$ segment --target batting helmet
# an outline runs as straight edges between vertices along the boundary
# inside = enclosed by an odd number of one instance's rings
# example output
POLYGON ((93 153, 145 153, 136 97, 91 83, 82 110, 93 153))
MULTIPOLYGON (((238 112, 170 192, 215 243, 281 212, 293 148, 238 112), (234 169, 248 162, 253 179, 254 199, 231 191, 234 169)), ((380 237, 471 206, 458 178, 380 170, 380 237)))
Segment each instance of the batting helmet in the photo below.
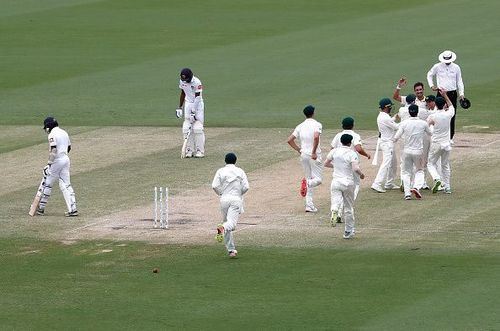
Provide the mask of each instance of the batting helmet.
POLYGON ((58 126, 58 123, 56 119, 52 117, 47 117, 44 121, 44 125, 43 129, 50 133, 53 128, 58 126))
POLYGON ((463 99, 460 99, 460 106, 464 109, 469 109, 471 107, 471 103, 470 100, 464 97, 463 99))
POLYGON ((193 72, 188 68, 183 68, 181 71, 180 76, 182 81, 189 83, 190 83, 193 77, 193 72))

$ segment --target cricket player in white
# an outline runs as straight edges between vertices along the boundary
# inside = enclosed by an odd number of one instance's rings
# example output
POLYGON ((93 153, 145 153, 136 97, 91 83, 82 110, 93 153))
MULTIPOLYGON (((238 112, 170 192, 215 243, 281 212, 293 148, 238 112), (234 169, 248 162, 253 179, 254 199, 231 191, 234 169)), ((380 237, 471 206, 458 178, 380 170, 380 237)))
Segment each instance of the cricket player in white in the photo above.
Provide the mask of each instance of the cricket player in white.
POLYGON ((47 164, 44 168, 43 172, 46 177, 40 202, 37 212, 38 215, 44 215, 45 208, 51 193, 54 181, 58 180, 60 189, 63 195, 67 207, 67 211, 64 215, 68 217, 78 216, 75 194, 70 181, 70 161, 68 154, 71 149, 71 143, 67 132, 58 126, 58 122, 52 117, 47 117, 44 121, 44 130, 48 133, 49 149, 49 156, 47 164))
POLYGON ((237 158, 234 153, 228 153, 225 157, 226 166, 217 170, 212 183, 212 188, 220 197, 220 207, 223 219, 223 223, 218 225, 217 230, 216 240, 220 242, 223 240, 226 248, 230 257, 236 257, 237 253, 234 242, 233 233, 236 227, 240 215, 243 211, 243 200, 242 196, 248 191, 249 185, 247 177, 244 171, 240 168, 235 166, 237 158))
POLYGON ((404 140, 404 146, 402 156, 402 178, 404 187, 405 199, 410 201, 411 197, 412 192, 418 200, 422 198, 419 188, 423 186, 424 178, 422 158, 424 139, 424 134, 431 135, 431 132, 426 121, 417 118, 419 107, 413 104, 409 108, 410 119, 407 120, 400 123, 398 130, 394 137, 394 142, 398 141, 402 136, 404 140), (410 190, 412 174, 415 169, 415 174, 413 187, 410 190))
POLYGON ((321 184, 322 180, 322 164, 320 142, 320 136, 322 132, 322 125, 313 118, 315 108, 309 105, 304 108, 303 112, 306 118, 302 123, 298 125, 288 139, 288 144, 300 154, 302 165, 304 169, 305 175, 301 182, 301 187, 300 192, 302 196, 306 198, 305 211, 315 213, 318 209, 314 206, 313 199, 313 188, 321 184), (296 139, 300 139, 300 147, 296 144, 296 139))
POLYGON ((377 192, 381 193, 385 193, 387 189, 396 189, 400 187, 393 183, 396 176, 397 170, 397 161, 393 139, 399 126, 390 115, 391 110, 393 105, 389 98, 382 98, 379 103, 380 111, 377 119, 377 123, 380 136, 379 147, 382 152, 382 162, 371 188, 377 192))
POLYGON ((352 150, 350 146, 353 138, 350 134, 343 134, 340 139, 342 146, 331 150, 327 156, 324 165, 326 167, 333 168, 333 176, 331 184, 331 225, 334 226, 339 215, 340 206, 343 202, 343 213, 342 217, 345 221, 345 229, 343 239, 350 239, 354 237, 355 233, 354 203, 355 181, 355 176, 358 175, 360 179, 364 179, 364 175, 359 167, 359 163, 358 154, 352 150))
POLYGON ((435 102, 438 109, 439 110, 429 116, 427 120, 428 124, 433 126, 434 129, 432 137, 428 163, 428 169, 434 181, 432 193, 436 193, 441 185, 444 187, 444 193, 451 194, 451 185, 450 181, 451 172, 449 158, 451 149, 452 149, 450 141, 450 131, 451 119, 455 113, 455 109, 445 91, 444 89, 440 93, 445 98, 438 97, 435 102), (441 158, 441 166, 439 170, 438 162, 441 158), (448 104, 448 110, 444 109, 445 104, 448 104))
MULTIPOLYGON (((359 155, 365 156, 369 160, 372 156, 364 150, 361 139, 360 135, 353 130, 354 126, 354 119, 351 117, 347 117, 342 120, 342 125, 343 131, 337 134, 333 139, 331 143, 331 149, 337 148, 343 146, 340 139, 343 134, 350 134, 353 138, 350 147, 354 151, 359 155)), ((354 178, 355 186, 354 199, 356 199, 359 192, 360 182, 360 178, 355 174, 354 178)), ((339 216, 342 215, 342 204, 339 210, 339 216)), ((343 222, 340 216, 337 219, 338 224, 339 223, 343 222)))
MULTIPOLYGON (((415 100, 415 104, 421 108, 425 108, 426 107, 424 91, 424 85, 422 82, 418 82, 414 84, 414 90, 416 98, 415 100)), ((401 103, 402 106, 406 106, 410 105, 406 102, 406 96, 402 95, 400 95, 400 92, 401 88, 405 86, 407 82, 405 77, 402 77, 398 82, 393 94, 393 99, 401 103)))
POLYGON ((179 85, 180 90, 181 88, 179 106, 176 110, 176 115, 179 119, 184 113, 184 120, 182 129, 184 138, 188 137, 185 158, 195 157, 200 158, 204 157, 205 153, 204 115, 204 103, 202 95, 203 87, 201 82, 198 77, 194 76, 192 72, 188 67, 181 70, 179 85))

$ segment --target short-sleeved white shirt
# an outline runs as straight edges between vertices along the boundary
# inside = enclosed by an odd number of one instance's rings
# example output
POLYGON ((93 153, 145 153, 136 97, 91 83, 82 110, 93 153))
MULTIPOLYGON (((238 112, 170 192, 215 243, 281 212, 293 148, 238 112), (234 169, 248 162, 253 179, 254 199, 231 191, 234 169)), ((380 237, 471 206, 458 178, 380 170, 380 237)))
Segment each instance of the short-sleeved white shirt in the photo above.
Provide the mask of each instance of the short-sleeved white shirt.
POLYGON ((428 121, 432 121, 434 122, 433 126, 434 128, 432 137, 430 141, 437 143, 449 143, 450 139, 450 122, 455 113, 455 109, 452 105, 447 111, 439 110, 433 113, 429 116, 428 121))
POLYGON ((194 75, 190 83, 185 82, 181 80, 179 80, 179 88, 183 90, 185 94, 185 101, 193 103, 195 101, 196 93, 200 93, 200 97, 202 97, 203 86, 200 80, 195 76, 194 75))
POLYGON ((361 136, 354 131, 352 130, 343 130, 343 131, 337 134, 333 139, 331 143, 331 147, 334 148, 342 147, 343 146, 340 140, 341 136, 344 134, 348 134, 352 136, 353 138, 351 144, 351 149, 355 151, 355 147, 356 145, 360 145, 362 146, 361 136))
POLYGON ((228 164, 224 167, 218 169, 215 175, 212 183, 212 187, 222 198, 229 197, 234 197, 241 198, 242 195, 248 191, 249 187, 249 183, 247 177, 245 173, 242 169, 238 167, 233 164, 228 164))
POLYGON ((68 146, 72 145, 71 144, 70 139, 66 131, 58 127, 54 127, 51 131, 48 136, 49 146, 49 151, 52 147, 56 147, 56 158, 60 157, 64 155, 67 155, 68 150, 68 146))
MULTIPOLYGON (((322 130, 322 124, 314 119, 312 118, 308 118, 297 126, 293 132, 292 135, 299 139, 300 141, 301 152, 302 154, 311 156, 314 142, 314 135, 317 131, 321 136, 322 130)), ((321 154, 320 141, 316 150, 316 154, 319 155, 321 154)))
MULTIPOLYGON (((406 107, 401 107, 398 112, 398 116, 399 116, 401 122, 402 122, 410 118, 411 117, 409 113, 409 106, 404 106, 406 107)), ((423 120, 426 120, 429 115, 429 112, 425 106, 423 108, 419 106, 418 117, 419 118, 423 120)))
POLYGON ((352 162, 359 162, 359 158, 357 153, 353 151, 350 147, 346 146, 340 146, 342 147, 332 149, 328 154, 326 158, 327 160, 331 160, 333 165, 333 179, 338 179, 345 180, 352 184, 354 183, 354 172, 352 169, 352 162))

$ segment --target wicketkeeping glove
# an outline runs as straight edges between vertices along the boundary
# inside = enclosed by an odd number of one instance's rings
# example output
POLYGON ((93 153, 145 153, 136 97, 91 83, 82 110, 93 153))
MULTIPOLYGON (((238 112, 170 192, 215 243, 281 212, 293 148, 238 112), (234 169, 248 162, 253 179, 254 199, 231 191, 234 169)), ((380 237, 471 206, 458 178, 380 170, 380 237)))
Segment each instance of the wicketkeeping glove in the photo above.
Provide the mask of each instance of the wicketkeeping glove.
POLYGON ((176 111, 176 116, 177 118, 181 118, 182 116, 182 112, 183 112, 182 108, 177 108, 176 111))
POLYGON ((50 176, 51 173, 50 169, 50 165, 46 165, 43 169, 43 175, 46 177, 50 176))

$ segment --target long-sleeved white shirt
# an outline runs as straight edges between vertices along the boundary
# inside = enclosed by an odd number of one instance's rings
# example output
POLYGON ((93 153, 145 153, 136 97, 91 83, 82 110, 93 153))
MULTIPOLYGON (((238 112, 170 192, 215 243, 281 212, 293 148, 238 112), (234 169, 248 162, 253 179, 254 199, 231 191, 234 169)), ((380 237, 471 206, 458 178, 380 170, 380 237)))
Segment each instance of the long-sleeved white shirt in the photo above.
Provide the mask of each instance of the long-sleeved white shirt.
POLYGON ((464 86, 462 78, 461 71, 460 67, 454 63, 450 63, 448 66, 444 63, 437 63, 431 68, 427 74, 427 80, 430 87, 436 86, 436 87, 444 89, 447 91, 453 91, 457 90, 459 96, 464 96, 464 86), (433 79, 436 75, 436 84, 434 84, 433 79))
POLYGON ((242 195, 246 193, 249 189, 249 185, 247 177, 245 173, 241 168, 237 167, 233 164, 226 164, 226 166, 218 169, 214 177, 212 184, 212 188, 217 194, 221 196, 221 199, 230 198, 232 199, 237 198, 241 199, 242 195))
POLYGON ((399 128, 394 137, 394 141, 396 141, 403 136, 404 142, 404 152, 408 154, 423 154, 423 143, 424 135, 426 134, 430 136, 432 134, 430 130, 429 126, 426 121, 422 120, 417 117, 410 117, 409 119, 401 123, 400 124, 399 128))
POLYGON ((380 133, 380 137, 382 142, 392 141, 393 138, 399 126, 390 115, 382 111, 380 111, 379 116, 378 114, 377 121, 378 129, 380 133))

